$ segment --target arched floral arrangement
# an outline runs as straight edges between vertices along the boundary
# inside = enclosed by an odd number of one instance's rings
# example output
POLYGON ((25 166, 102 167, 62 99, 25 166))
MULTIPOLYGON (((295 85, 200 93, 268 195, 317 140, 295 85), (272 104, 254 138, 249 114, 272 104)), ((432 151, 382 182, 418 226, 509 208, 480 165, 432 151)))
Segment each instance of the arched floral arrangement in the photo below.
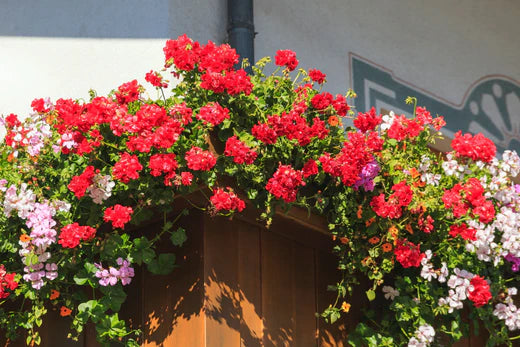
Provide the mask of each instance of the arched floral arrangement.
POLYGON ((275 56, 276 71, 268 76, 263 72, 270 59, 264 58, 252 67, 253 75, 234 67, 240 59, 228 45, 200 44, 184 35, 165 43, 165 69, 145 74, 152 88, 148 93, 136 80, 123 84, 107 96, 90 95, 90 101, 37 99, 32 102, 34 112, 22 122, 14 113, 3 118, 7 131, 1 150, 0 180, 0 300, 0 326, 10 339, 28 329, 27 343, 40 344, 37 328, 48 309, 54 309, 71 322, 72 337, 79 335, 87 322, 94 322, 99 342, 137 345, 137 331, 128 329, 117 313, 126 300, 125 286, 132 282, 135 266, 144 266, 153 273, 168 274, 174 269, 175 254, 156 252, 156 242, 167 234, 174 245, 181 246, 190 232, 176 226, 178 216, 172 215, 174 199, 198 191, 210 191, 205 207, 210 213, 231 216, 247 208, 257 209, 268 226, 277 209, 298 206, 327 218, 344 280, 333 286, 339 297, 321 316, 332 323, 350 310, 349 297, 355 289, 357 275, 362 274, 374 282, 366 294, 369 300, 381 295, 389 302, 378 317, 368 317, 348 336, 351 346, 426 346, 453 342, 470 333, 468 320, 479 322, 490 332, 489 346, 515 340, 511 332, 520 328, 520 314, 514 300, 520 263, 520 189, 512 180, 520 171, 520 157, 508 150, 497 160, 495 145, 482 135, 456 134, 449 154, 440 154, 429 147, 440 135, 444 120, 408 99, 414 118, 396 115, 379 115, 373 110, 355 115, 346 100, 356 94, 335 95, 322 91, 326 76, 318 70, 297 70, 298 61, 294 52, 280 49, 275 56), (164 226, 153 238, 129 233, 129 224, 138 225, 155 213, 165 214, 164 226), (210 139, 223 143, 220 153, 210 146, 210 139), (352 118, 355 128, 344 128, 344 118, 352 118), (170 76, 178 82, 169 88, 170 76))

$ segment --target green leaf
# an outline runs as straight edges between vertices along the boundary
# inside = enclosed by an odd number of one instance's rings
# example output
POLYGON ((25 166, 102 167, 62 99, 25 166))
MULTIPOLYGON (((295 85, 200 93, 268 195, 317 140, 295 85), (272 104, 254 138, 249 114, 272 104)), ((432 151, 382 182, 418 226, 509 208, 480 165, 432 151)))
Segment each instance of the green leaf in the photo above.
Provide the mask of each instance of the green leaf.
POLYGON ((74 276, 74 282, 79 285, 84 285, 88 280, 88 278, 84 277, 80 277, 81 275, 80 276, 79 274, 74 276))
POLYGON ((101 292, 106 295, 101 300, 102 303, 107 306, 115 312, 119 311, 122 304, 126 299, 127 296, 123 289, 121 285, 112 286, 100 287, 101 292))
POLYGON ((86 269, 88 273, 93 274, 97 272, 98 270, 98 268, 92 263, 85 263, 84 265, 85 271, 86 269))
POLYGON ((337 311, 333 311, 332 313, 331 311, 330 318, 330 322, 331 324, 337 321, 340 317, 341 316, 339 312, 337 311))
POLYGON ((98 302, 97 300, 89 300, 89 301, 82 303, 78 305, 78 311, 80 312, 84 312, 91 311, 97 306, 98 302))
POLYGON ((182 227, 179 227, 177 230, 171 233, 170 239, 173 245, 181 247, 187 239, 186 232, 182 227))
POLYGON ((153 259, 148 265, 148 269, 151 273, 165 275, 170 273, 175 267, 175 258, 176 260, 175 254, 171 253, 163 253, 158 256, 157 259, 153 259))
POLYGON ((131 256, 135 262, 140 266, 143 262, 149 264, 155 257, 155 251, 151 247, 151 243, 147 238, 143 236, 144 237, 134 239, 133 241, 135 249, 131 256))
POLYGON ((369 301, 373 301, 374 300, 376 296, 375 291, 371 289, 366 292, 367 297, 369 301))

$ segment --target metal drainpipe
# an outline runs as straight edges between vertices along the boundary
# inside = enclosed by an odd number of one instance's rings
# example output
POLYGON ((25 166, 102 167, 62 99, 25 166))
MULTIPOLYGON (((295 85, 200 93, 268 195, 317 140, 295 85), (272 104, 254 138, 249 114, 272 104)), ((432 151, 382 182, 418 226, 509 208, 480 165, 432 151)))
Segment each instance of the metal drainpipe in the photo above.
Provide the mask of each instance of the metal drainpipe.
MULTIPOLYGON (((250 63, 254 65, 254 38, 255 34, 254 29, 253 4, 253 0, 228 0, 227 4, 228 8, 227 31, 230 46, 236 49, 241 58, 247 58, 250 63)), ((249 73, 253 70, 249 67, 245 70, 249 73)), ((239 68, 241 63, 237 64, 239 68)))

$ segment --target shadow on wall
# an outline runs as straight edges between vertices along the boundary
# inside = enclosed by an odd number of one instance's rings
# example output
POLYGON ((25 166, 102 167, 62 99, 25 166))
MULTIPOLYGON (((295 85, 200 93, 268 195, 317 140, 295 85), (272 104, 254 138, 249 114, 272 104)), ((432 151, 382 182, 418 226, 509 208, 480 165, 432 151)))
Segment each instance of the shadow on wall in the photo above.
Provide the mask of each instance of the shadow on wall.
POLYGON ((7 0, 2 2, 2 9, 0 13, 0 36, 68 37, 115 38, 160 38, 167 37, 169 30, 169 0, 117 0, 103 1, 99 0, 77 1, 63 1, 57 0, 45 1, 7 0))
POLYGON ((74 1, 52 0, 45 1, 25 0, 3 0, 1 4, 0 17, 0 36, 29 37, 97 38, 131 38, 135 39, 156 38, 171 38, 187 33, 195 39, 204 41, 210 39, 219 42, 225 38, 226 26, 226 0, 216 0, 209 2, 202 0, 185 1, 181 0, 92 0, 74 1))

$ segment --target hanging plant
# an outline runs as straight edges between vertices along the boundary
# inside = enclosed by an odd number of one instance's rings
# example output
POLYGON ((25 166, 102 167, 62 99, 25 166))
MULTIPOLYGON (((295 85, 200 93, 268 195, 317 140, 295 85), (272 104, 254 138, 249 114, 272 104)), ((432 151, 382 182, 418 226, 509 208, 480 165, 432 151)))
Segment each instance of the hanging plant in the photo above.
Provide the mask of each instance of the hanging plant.
POLYGON ((175 254, 158 252, 156 245, 167 234, 173 244, 180 247, 191 233, 175 224, 186 211, 173 215, 176 197, 209 192, 204 209, 213 214, 232 216, 246 209, 257 209, 268 227, 277 208, 301 207, 327 218, 331 234, 337 241, 334 251, 339 255, 343 280, 333 286, 339 297, 321 316, 332 323, 351 308, 348 300, 355 288, 358 273, 370 278, 374 285, 365 293, 370 301, 379 296, 390 302, 377 316, 368 311, 367 316, 348 337, 352 346, 428 346, 440 341, 451 343, 469 334, 470 324, 461 312, 490 331, 489 345, 513 342, 510 332, 520 328, 520 314, 514 302, 520 262, 520 188, 511 181, 520 171, 520 159, 515 152, 505 151, 499 161, 494 144, 482 135, 456 134, 452 144, 454 152, 439 154, 429 146, 440 138, 444 120, 408 99, 414 117, 377 114, 374 109, 356 116, 346 100, 355 96, 352 91, 334 96, 322 90, 327 76, 318 70, 299 70, 295 52, 279 50, 275 58, 276 70, 268 76, 263 72, 270 59, 261 59, 253 68, 253 75, 234 67, 240 58, 228 45, 200 44, 184 35, 165 43, 165 69, 146 73, 146 79, 158 94, 152 98, 136 80, 123 84, 105 97, 92 92, 89 102, 68 99, 32 101, 33 112, 22 122, 14 113, 3 118, 7 133, 0 149, 0 197, 2 208, 0 215, 0 326, 10 340, 27 329, 27 343, 41 343, 37 330, 49 308, 71 321, 71 338, 77 338, 87 322, 95 323, 98 341, 136 346, 139 331, 131 329, 117 315, 126 298, 125 287, 133 281, 135 267, 142 266, 154 274, 168 274, 174 269, 175 254), (164 215, 164 227, 153 235, 136 235, 128 230, 154 215, 164 215), (344 126, 347 117, 353 119, 354 128, 344 126))

